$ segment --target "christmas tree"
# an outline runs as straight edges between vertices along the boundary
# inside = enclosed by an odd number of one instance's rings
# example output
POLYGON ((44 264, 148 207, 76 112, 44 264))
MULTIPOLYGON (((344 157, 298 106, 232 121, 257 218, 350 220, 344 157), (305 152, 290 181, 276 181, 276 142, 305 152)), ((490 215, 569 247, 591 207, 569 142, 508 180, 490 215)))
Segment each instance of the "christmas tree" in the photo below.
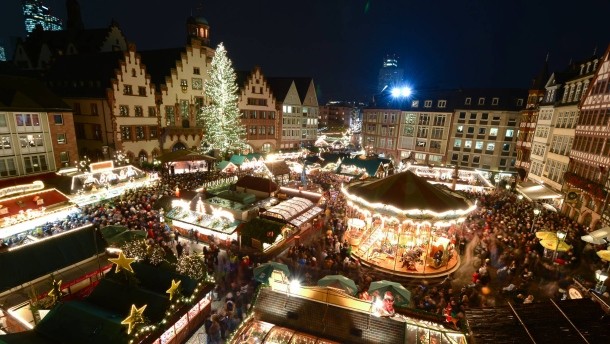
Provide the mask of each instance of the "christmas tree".
POLYGON ((205 153, 210 150, 218 150, 219 154, 223 157, 230 153, 241 152, 246 146, 246 131, 240 120, 240 113, 237 105, 238 97, 238 88, 236 82, 236 76, 231 63, 226 54, 226 50, 221 42, 217 48, 208 73, 210 78, 205 82, 205 92, 210 104, 203 107, 199 115, 199 120, 203 122, 205 133, 205 138, 202 142, 201 147, 202 152, 205 153))

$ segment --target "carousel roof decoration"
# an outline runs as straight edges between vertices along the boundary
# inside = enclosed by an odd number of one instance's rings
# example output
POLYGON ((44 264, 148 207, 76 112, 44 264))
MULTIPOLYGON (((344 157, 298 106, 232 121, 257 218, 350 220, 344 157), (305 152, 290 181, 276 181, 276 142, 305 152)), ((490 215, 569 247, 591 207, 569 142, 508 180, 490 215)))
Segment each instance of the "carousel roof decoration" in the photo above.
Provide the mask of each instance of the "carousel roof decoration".
POLYGON ((386 215, 404 217, 414 220, 447 220, 462 221, 464 216, 476 208, 476 204, 451 191, 442 189, 409 171, 405 171, 376 181, 360 183, 341 188, 351 205, 364 207, 386 215))

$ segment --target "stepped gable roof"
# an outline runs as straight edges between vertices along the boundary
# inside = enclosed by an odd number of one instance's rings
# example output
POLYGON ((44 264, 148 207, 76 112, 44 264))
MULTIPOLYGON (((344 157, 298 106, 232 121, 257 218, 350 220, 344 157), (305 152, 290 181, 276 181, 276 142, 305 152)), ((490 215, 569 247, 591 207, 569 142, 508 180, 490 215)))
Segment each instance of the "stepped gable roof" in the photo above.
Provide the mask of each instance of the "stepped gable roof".
POLYGON ((147 75, 150 75, 152 82, 159 92, 161 85, 166 85, 166 77, 171 75, 172 68, 176 70, 177 62, 182 60, 181 54, 186 50, 183 48, 166 48, 168 49, 163 49, 143 51, 138 52, 141 58, 141 62, 145 66, 147 75))
POLYGON ((71 112, 72 108, 62 100, 41 82, 37 79, 18 76, 0 75, 0 111, 28 111, 41 112, 56 111, 71 112))
POLYGON ((238 180, 235 184, 236 187, 242 187, 251 190, 266 192, 273 192, 278 189, 278 185, 271 180, 267 178, 250 176, 246 175, 238 180))
POLYGON ((370 203, 379 203, 392 206, 402 210, 422 209, 429 210, 439 213, 455 210, 465 210, 470 208, 470 204, 465 200, 440 189, 410 171, 406 171, 378 180, 371 182, 366 182, 354 185, 347 188, 347 192, 351 195, 359 197, 370 203))
POLYGON ((105 98, 107 95, 107 89, 111 87, 111 81, 116 75, 116 71, 120 66, 121 61, 124 59, 124 52, 118 51, 112 52, 104 52, 92 54, 81 54, 61 56, 57 58, 50 68, 45 74, 45 79, 49 87, 56 93, 64 97, 96 97, 105 98))
POLYGON ((292 78, 272 77, 266 78, 275 99, 279 102, 283 102, 285 99, 291 86, 294 81, 292 78))

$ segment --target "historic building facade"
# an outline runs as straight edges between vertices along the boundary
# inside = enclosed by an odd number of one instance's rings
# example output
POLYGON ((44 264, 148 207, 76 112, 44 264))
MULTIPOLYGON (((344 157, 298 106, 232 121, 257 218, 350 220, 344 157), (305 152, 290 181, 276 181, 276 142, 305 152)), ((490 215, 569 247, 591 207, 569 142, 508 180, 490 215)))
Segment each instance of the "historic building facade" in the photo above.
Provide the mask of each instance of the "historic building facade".
POLYGON ((238 105, 241 115, 241 123, 245 126, 247 135, 247 141, 252 152, 258 152, 267 153, 275 150, 278 146, 279 130, 279 119, 276 108, 276 100, 266 79, 259 67, 255 67, 251 72, 241 73, 239 96, 238 105))
MULTIPOLYGON (((565 200, 562 212, 581 223, 594 229, 610 224, 610 212, 608 208, 608 197, 610 189, 609 173, 610 167, 610 51, 610 45, 602 58, 588 60, 581 66, 579 72, 586 74, 594 72, 588 86, 584 88, 584 83, 580 85, 580 92, 585 92, 580 104, 580 113, 576 124, 574 140, 570 153, 569 167, 563 181, 565 200)), ((563 94, 567 100, 577 96, 579 85, 575 85, 563 94)))

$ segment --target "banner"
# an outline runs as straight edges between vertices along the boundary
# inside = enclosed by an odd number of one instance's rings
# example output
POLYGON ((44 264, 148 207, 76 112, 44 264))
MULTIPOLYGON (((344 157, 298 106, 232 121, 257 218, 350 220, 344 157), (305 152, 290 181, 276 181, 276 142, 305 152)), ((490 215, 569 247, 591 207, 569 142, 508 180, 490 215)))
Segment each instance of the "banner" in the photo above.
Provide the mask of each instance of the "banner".
POLYGON ((34 181, 33 183, 29 184, 18 185, 1 189, 0 190, 0 198, 2 198, 9 195, 20 193, 25 193, 27 192, 40 190, 44 189, 44 183, 41 181, 34 181))

